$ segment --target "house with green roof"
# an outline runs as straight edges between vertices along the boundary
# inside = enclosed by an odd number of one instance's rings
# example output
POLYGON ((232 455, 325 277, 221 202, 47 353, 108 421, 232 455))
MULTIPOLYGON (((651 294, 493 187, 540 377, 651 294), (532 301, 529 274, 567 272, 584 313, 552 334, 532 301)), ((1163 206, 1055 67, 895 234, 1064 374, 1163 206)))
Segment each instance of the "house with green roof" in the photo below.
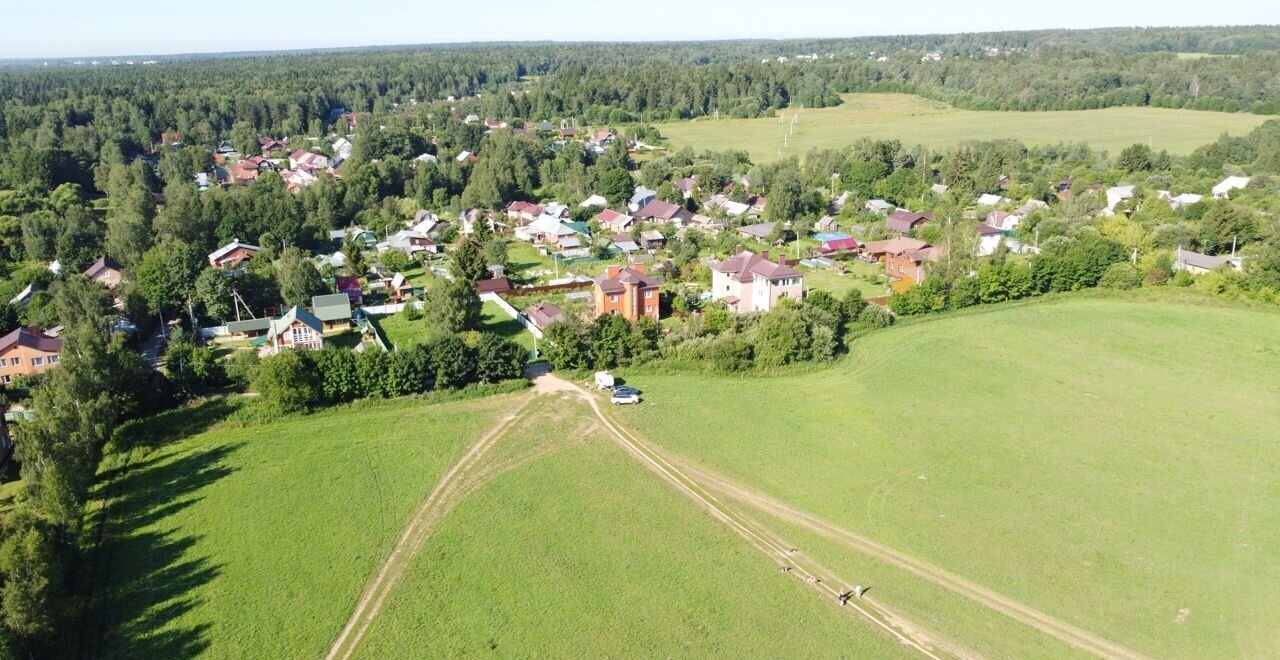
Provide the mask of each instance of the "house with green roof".
POLYGON ((324 323, 311 312, 295 305, 279 318, 272 320, 267 335, 270 339, 272 354, 285 349, 307 349, 318 350, 323 347, 324 323))
POLYGON ((322 323, 324 332, 347 329, 351 327, 352 313, 349 297, 344 293, 337 293, 325 295, 315 296, 312 301, 312 312, 322 323))

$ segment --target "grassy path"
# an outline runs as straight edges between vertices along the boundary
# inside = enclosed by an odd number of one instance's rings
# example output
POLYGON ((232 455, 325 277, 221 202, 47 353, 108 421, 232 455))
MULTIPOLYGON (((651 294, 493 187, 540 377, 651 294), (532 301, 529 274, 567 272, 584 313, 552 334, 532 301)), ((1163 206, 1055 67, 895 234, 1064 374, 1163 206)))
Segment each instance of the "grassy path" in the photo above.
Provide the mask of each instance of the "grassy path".
POLYGON ((523 402, 478 440, 456 464, 447 471, 415 513, 392 551, 362 595, 348 621, 326 655, 326 660, 346 660, 352 656, 380 612, 387 598, 399 582, 407 566, 419 552, 438 522, 468 494, 493 477, 496 471, 485 466, 484 458, 497 441, 509 430, 532 400, 527 396, 523 402))

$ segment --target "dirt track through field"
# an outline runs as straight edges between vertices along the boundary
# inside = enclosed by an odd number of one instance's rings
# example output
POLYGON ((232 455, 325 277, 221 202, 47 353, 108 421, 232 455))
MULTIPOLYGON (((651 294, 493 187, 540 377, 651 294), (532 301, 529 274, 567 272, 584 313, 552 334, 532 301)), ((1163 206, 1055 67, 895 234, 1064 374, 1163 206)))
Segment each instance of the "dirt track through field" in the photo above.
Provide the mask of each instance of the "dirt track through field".
MULTIPOLYGON (((834 541, 845 547, 888 564, 969 599, 1082 651, 1099 657, 1139 660, 1145 657, 1130 649, 1067 623, 957 575, 789 506, 765 495, 706 471, 686 465, 652 448, 634 434, 614 423, 603 413, 593 397, 582 391, 607 427, 635 453, 656 465, 661 464, 706 495, 707 499, 719 504, 710 491, 714 490, 724 496, 834 541)), ((913 624, 881 607, 877 621, 897 622, 899 629, 914 629, 913 624)), ((959 655, 969 655, 961 647, 943 642, 943 649, 959 655)), ((716 506, 699 496, 710 508, 716 506)), ((925 638, 935 639, 935 635, 927 634, 925 638)), ((671 479, 688 489, 680 480, 671 479)))
MULTIPOLYGON (((792 575, 802 580, 817 591, 835 599, 850 590, 847 585, 841 588, 823 581, 823 577, 837 584, 842 584, 831 573, 793 548, 785 541, 751 519, 729 508, 665 457, 651 449, 647 444, 612 420, 601 408, 597 398, 584 389, 550 374, 538 377, 540 389, 546 391, 566 391, 575 393, 589 405, 602 424, 624 448, 662 478, 705 507, 711 515, 728 525, 758 550, 775 560, 792 575)), ((944 657, 977 658, 978 654, 946 640, 897 615, 886 612, 869 599, 850 598, 845 605, 901 643, 934 660, 940 660, 944 657)))
POLYGON ((346 660, 352 656, 372 624, 380 613, 387 598, 401 579, 406 568, 421 549, 439 521, 469 493, 499 472, 485 466, 483 459, 499 438, 508 432, 534 398, 526 397, 510 414, 503 418, 483 436, 471 446, 461 459, 444 474, 426 499, 414 513, 396 545, 360 598, 351 616, 326 655, 326 660, 346 660))

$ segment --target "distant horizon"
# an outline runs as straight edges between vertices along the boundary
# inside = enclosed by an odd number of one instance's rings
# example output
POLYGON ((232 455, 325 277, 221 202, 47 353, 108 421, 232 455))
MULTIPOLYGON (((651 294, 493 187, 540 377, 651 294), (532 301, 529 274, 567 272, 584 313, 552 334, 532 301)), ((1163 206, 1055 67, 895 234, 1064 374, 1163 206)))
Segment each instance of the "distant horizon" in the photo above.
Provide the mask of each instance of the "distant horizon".
POLYGON ((1059 31, 1080 32, 1104 30, 1179 30, 1280 27, 1280 23, 1274 24, 1249 24, 1223 25, 1154 25, 1136 26, 1114 25, 1068 28, 1015 28, 985 31, 875 33, 833 36, 743 37, 711 38, 602 40, 582 39, 492 40, 440 41, 409 43, 371 43, 352 45, 324 45, 289 47, 269 49, 113 53, 53 55, 43 56, 0 56, 0 62, 38 63, 45 61, 64 63, 77 60, 94 60, 130 58, 192 58, 209 57, 268 56, 298 53, 408 49, 439 47, 443 49, 463 47, 561 45, 651 44, 744 43, 754 42, 777 43, 808 41, 834 41, 885 38, 964 35, 969 34, 998 34, 1059 31))
POLYGON ((1275 26, 1280 17, 1269 1, 1243 0, 1231 8, 1231 25, 1222 25, 1221 11, 1207 3, 1179 8, 1177 18, 1169 18, 1166 5, 1155 0, 1079 0, 1068 14, 1048 5, 1010 5, 999 0, 974 0, 961 7, 943 0, 918 0, 909 10, 885 5, 854 6, 834 0, 739 0, 729 12, 721 6, 683 0, 652 0, 643 7, 590 6, 569 0, 547 0, 536 6, 514 0, 489 0, 480 16, 472 7, 451 3, 438 6, 416 6, 382 0, 366 0, 357 7, 337 0, 314 0, 303 9, 281 4, 251 5, 231 2, 213 12, 199 6, 148 0, 126 0, 111 4, 90 0, 65 0, 60 4, 20 3, 6 11, 10 32, 0 47, 0 60, 20 62, 95 58, 176 57, 324 50, 540 42, 565 43, 623 43, 835 39, 1061 30, 1275 26))

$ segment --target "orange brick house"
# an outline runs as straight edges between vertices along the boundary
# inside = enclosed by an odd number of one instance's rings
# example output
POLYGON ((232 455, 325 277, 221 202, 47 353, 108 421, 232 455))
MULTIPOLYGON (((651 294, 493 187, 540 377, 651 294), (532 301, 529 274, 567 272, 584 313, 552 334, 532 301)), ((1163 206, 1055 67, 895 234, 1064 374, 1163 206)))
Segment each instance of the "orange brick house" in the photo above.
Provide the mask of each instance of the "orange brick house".
POLYGON ((208 260, 211 267, 219 269, 236 269, 245 261, 253 258, 261 249, 257 246, 241 243, 237 238, 230 243, 209 254, 208 260))
POLYGON ((942 255, 942 250, 923 241, 906 237, 898 237, 888 240, 867 242, 865 252, 884 264, 886 274, 893 280, 908 280, 912 283, 921 282, 926 276, 926 263, 938 262, 942 255))
POLYGON ((45 334, 40 328, 34 326, 18 328, 0 339, 0 382, 7 385, 16 377, 43 373, 58 363, 62 340, 45 334))
POLYGON ((593 289, 595 317, 612 314, 620 315, 632 321, 646 316, 655 320, 660 319, 659 300, 659 282, 646 274, 643 265, 623 266, 614 265, 607 268, 604 276, 596 280, 593 289))

